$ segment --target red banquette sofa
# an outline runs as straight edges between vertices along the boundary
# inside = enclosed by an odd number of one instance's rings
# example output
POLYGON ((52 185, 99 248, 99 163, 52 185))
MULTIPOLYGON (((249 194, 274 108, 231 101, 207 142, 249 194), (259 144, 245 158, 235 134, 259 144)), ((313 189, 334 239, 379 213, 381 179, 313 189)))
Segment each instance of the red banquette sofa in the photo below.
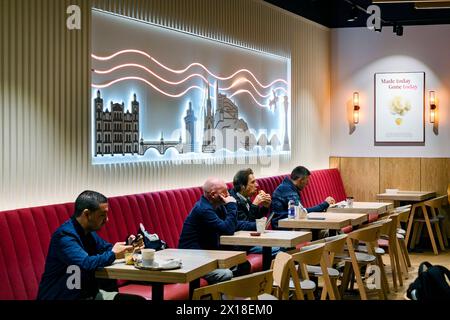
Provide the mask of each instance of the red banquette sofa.
MULTIPOLYGON (((73 203, 68 203, 21 209, 0 212, 0 299, 17 300, 30 300, 36 298, 39 282, 44 270, 45 260, 51 236, 55 229, 65 221, 70 218, 73 213, 73 203)), ((123 240, 129 233, 135 233, 141 221, 151 233, 157 233, 172 249, 177 247, 184 220, 196 201, 200 198, 202 191, 200 187, 189 188, 113 197, 109 198, 109 222, 99 233, 103 238, 112 243, 123 240)), ((313 170, 309 184, 302 192, 303 203, 308 207, 323 201, 327 195, 331 195, 338 201, 344 200, 346 196, 340 173, 337 169, 313 170)), ((186 299, 188 295, 188 284, 171 284, 166 287, 164 299, 186 299)), ((151 300, 151 288, 145 285, 125 283, 120 287, 120 292, 137 293, 151 300)), ((265 178, 258 179, 259 187, 271 194, 286 175, 265 178)), ((253 271, 261 269, 261 255, 248 255, 253 271)))

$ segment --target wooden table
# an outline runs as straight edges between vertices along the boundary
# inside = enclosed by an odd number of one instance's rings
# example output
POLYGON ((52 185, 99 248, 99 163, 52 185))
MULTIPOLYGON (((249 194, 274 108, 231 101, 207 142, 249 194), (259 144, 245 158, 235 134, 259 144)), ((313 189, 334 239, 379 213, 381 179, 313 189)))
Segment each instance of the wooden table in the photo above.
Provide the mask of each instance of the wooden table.
POLYGON ((269 270, 270 268, 272 257, 272 247, 285 247, 287 248, 294 247, 298 244, 312 240, 312 236, 311 232, 295 231, 267 230, 259 236, 252 236, 249 234, 253 231, 238 231, 234 233, 234 235, 220 237, 220 245, 227 245, 250 246, 263 246, 263 270, 269 270))
POLYGON ((399 191, 396 193, 385 193, 377 194, 377 199, 380 200, 401 201, 414 202, 418 202, 426 200, 432 198, 436 196, 436 193, 432 191, 399 191))
POLYGON ((342 201, 333 206, 330 206, 327 210, 327 212, 334 212, 357 213, 365 213, 369 214, 372 213, 376 213, 380 215, 394 208, 393 203, 387 202, 353 202, 353 205, 350 207, 346 205, 346 201, 342 201))
MULTIPOLYGON (((432 198, 436 196, 436 192, 432 191, 399 191, 396 193, 387 193, 377 194, 377 199, 382 200, 389 200, 394 201, 396 206, 400 204, 400 201, 413 204, 410 215, 408 221, 407 232, 406 230, 405 240, 407 247, 410 236, 415 213, 417 209, 421 209, 425 217, 428 216, 424 201, 432 198)), ((431 241, 432 243, 434 253, 438 255, 437 247, 434 241, 431 241)))
POLYGON ((152 300, 164 300, 164 284, 169 283, 190 283, 190 293, 200 285, 200 278, 210 272, 218 268, 229 268, 246 261, 246 253, 242 251, 197 250, 187 249, 166 249, 155 253, 155 259, 165 259, 178 258, 182 260, 182 267, 179 269, 159 271, 141 270, 136 268, 132 265, 125 265, 124 259, 118 260, 112 265, 96 271, 96 278, 129 280, 140 281, 145 281, 151 283, 152 287, 152 300))
POLYGON ((316 212, 307 214, 311 217, 324 217, 326 220, 318 220, 303 218, 305 219, 283 219, 279 220, 279 227, 298 229, 322 229, 339 230, 345 227, 350 225, 355 226, 360 225, 368 220, 368 214, 362 213, 352 213, 330 212, 322 213, 316 212))

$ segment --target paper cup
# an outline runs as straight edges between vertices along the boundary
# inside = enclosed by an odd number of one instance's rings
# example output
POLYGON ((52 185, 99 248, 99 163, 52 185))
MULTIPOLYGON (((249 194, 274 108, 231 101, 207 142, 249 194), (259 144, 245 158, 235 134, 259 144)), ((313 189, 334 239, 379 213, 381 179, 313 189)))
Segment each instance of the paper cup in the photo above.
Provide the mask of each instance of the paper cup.
POLYGON ((152 266, 154 262, 155 249, 143 249, 141 250, 142 256, 142 265, 146 267, 152 266))

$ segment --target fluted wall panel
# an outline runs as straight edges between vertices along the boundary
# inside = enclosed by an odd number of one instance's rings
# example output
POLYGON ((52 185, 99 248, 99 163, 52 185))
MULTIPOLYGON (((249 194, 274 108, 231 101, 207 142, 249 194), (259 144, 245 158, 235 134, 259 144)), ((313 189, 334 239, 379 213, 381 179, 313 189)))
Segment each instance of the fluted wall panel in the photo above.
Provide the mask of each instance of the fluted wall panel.
POLYGON ((6 209, 71 201, 84 189, 95 189, 109 196, 136 193, 201 184, 207 176, 219 176, 230 182, 236 169, 251 166, 258 177, 288 172, 294 165, 303 164, 313 169, 328 167, 330 144, 330 86, 329 41, 330 33, 328 29, 257 0, 23 0, 0 0, 1 73, 0 78, 0 210, 6 209), (271 165, 206 163, 186 165, 176 161, 146 163, 91 165, 90 114, 90 33, 91 7, 109 11, 226 42, 291 58, 292 155, 280 157, 278 164, 271 165), (82 30, 67 30, 66 25, 68 5, 80 5, 82 13, 82 30))

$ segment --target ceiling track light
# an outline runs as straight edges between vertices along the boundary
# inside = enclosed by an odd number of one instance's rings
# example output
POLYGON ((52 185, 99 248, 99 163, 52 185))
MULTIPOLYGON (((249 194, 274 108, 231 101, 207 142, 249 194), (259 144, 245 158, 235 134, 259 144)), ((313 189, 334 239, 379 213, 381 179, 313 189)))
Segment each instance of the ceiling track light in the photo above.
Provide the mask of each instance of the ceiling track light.
POLYGON ((393 32, 398 36, 402 36, 403 34, 403 26, 398 24, 394 24, 393 27, 393 32))

